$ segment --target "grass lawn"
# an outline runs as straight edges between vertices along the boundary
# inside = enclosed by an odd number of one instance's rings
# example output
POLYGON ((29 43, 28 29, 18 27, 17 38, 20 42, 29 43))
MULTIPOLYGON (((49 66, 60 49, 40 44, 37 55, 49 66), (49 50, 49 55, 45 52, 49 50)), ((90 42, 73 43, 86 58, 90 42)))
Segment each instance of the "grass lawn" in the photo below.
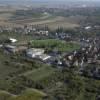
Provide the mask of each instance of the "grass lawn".
POLYGON ((32 47, 41 48, 55 49, 56 49, 61 52, 70 52, 74 50, 81 48, 80 47, 78 44, 74 43, 67 42, 55 39, 48 39, 46 40, 35 40, 31 41, 31 43, 32 47))

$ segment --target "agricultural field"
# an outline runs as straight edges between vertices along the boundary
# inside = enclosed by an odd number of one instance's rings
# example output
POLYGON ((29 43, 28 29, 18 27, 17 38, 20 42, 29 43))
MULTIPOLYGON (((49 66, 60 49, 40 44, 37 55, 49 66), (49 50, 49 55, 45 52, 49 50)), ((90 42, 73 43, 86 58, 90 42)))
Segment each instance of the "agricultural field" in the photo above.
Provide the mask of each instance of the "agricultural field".
POLYGON ((65 17, 57 16, 50 14, 46 15, 42 14, 37 14, 33 15, 33 19, 32 17, 24 19, 26 18, 23 19, 23 16, 21 20, 20 18, 18 21, 18 19, 11 22, 14 23, 23 25, 27 24, 28 25, 38 25, 42 27, 46 25, 48 25, 48 27, 52 30, 54 30, 58 28, 59 27, 67 28, 71 28, 72 29, 80 26, 78 22, 77 23, 76 18, 74 21, 74 17, 72 20, 70 17, 65 17))
POLYGON ((71 19, 70 21, 70 18, 66 18, 58 16, 54 16, 54 17, 49 18, 51 17, 47 18, 49 19, 35 21, 34 23, 34 21, 30 23, 27 24, 35 25, 39 24, 39 26, 43 26, 48 25, 48 27, 52 30, 54 30, 58 28, 58 27, 62 27, 68 29, 66 28, 71 29, 78 27, 79 27, 79 25, 76 21, 75 23, 73 19, 73 23, 71 19))
POLYGON ((70 28, 72 29, 73 28, 79 27, 80 26, 78 22, 77 23, 76 19, 73 18, 73 20, 68 17, 57 16, 49 13, 43 12, 45 13, 41 12, 36 13, 38 12, 32 12, 34 11, 26 10, 24 7, 22 10, 7 8, 9 9, 5 8, 3 9, 1 9, 0 12, 0 26, 9 26, 14 27, 12 26, 16 27, 20 27, 18 26, 22 27, 22 26, 27 24, 28 25, 39 25, 43 27, 43 26, 48 25, 48 27, 52 30, 54 30, 59 27, 70 28))
POLYGON ((13 25, 14 24, 9 21, 12 16, 13 18, 14 13, 17 9, 18 8, 14 8, 9 6, 3 6, 5 7, 1 6, 0 7, 0 26, 11 26, 12 28, 13 25))

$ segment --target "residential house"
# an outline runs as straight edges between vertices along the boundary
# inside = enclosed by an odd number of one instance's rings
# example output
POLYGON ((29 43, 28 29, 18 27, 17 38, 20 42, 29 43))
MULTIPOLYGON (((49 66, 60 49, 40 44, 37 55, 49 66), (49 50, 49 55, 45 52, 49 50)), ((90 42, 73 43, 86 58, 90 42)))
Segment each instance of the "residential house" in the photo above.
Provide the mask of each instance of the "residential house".
POLYGON ((12 43, 18 42, 17 41, 17 39, 11 38, 8 40, 12 43))
POLYGON ((44 53, 44 49, 38 49, 33 48, 26 50, 26 55, 31 58, 34 58, 38 56, 43 54, 44 53))

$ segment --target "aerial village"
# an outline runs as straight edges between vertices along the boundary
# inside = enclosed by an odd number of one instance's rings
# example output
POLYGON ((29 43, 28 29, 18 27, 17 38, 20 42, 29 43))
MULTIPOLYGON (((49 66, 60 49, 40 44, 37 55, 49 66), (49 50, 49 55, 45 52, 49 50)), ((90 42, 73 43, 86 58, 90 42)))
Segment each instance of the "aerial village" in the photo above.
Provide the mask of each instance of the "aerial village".
MULTIPOLYGON (((46 48, 39 47, 35 47, 30 45, 34 40, 27 41, 26 43, 19 43, 19 42, 16 38, 8 37, 6 40, 2 41, 1 40, 0 48, 7 54, 22 54, 20 55, 26 57, 26 59, 31 59, 43 62, 45 64, 49 65, 53 65, 60 69, 64 69, 66 67, 70 68, 74 67, 77 68, 76 73, 82 75, 83 75, 87 77, 91 77, 93 78, 100 79, 100 68, 98 67, 97 67, 100 63, 100 50, 99 45, 100 47, 100 42, 98 37, 92 38, 87 38, 81 37, 81 38, 73 36, 68 33, 62 32, 56 32, 52 34, 49 31, 48 27, 46 25, 44 29, 42 26, 42 28, 37 25, 38 26, 30 25, 26 25, 22 28, 18 28, 0 27, 0 32, 8 32, 8 33, 12 32, 16 33, 20 33, 24 35, 31 35, 34 33, 35 36, 40 37, 42 36, 46 38, 43 39, 51 39, 52 42, 52 39, 56 39, 54 40, 57 41, 59 40, 66 43, 68 43, 66 42, 75 43, 79 45, 79 48, 74 50, 61 52, 58 50, 57 49, 57 48, 52 50, 48 52, 47 52, 46 48), (93 66, 90 68, 86 67, 88 66, 93 66)), ((82 29, 86 31, 87 31, 91 29, 93 27, 89 26, 86 26, 82 29)))
MULTIPOLYGON (((4 6, 0 6, 0 100, 100 100, 100 7, 91 7, 91 2, 89 3, 89 7, 84 6, 86 5, 79 6, 79 1, 81 0, 76 0, 78 1, 78 5, 73 5, 73 7, 61 5, 63 6, 58 6, 50 7, 46 6, 36 7, 32 4, 33 6, 28 7, 28 5, 24 6, 9 6, 11 5, 4 6)), ((19 5, 22 0, 13 0, 15 1, 19 1, 19 5)), ((65 1, 63 0, 54 0, 57 1, 65 1)), ((75 0, 69 0, 72 1, 77 1, 75 0)), ((10 0, 5 0, 8 1, 10 0)), ((27 1, 29 0, 24 0, 27 1)), ((37 0, 40 1, 42 0, 37 0)), ((88 1, 90 0, 85 0, 88 1)))

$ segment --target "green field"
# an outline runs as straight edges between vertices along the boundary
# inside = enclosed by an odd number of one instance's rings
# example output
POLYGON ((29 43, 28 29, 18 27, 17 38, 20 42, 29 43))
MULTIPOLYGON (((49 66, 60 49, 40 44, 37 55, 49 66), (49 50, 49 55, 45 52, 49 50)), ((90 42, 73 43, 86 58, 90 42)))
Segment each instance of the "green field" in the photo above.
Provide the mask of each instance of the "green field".
POLYGON ((31 41, 31 46, 35 48, 44 48, 51 49, 55 49, 61 52, 70 52, 74 50, 78 49, 81 47, 79 45, 75 43, 67 42, 55 39, 48 39, 46 40, 35 40, 31 41))

